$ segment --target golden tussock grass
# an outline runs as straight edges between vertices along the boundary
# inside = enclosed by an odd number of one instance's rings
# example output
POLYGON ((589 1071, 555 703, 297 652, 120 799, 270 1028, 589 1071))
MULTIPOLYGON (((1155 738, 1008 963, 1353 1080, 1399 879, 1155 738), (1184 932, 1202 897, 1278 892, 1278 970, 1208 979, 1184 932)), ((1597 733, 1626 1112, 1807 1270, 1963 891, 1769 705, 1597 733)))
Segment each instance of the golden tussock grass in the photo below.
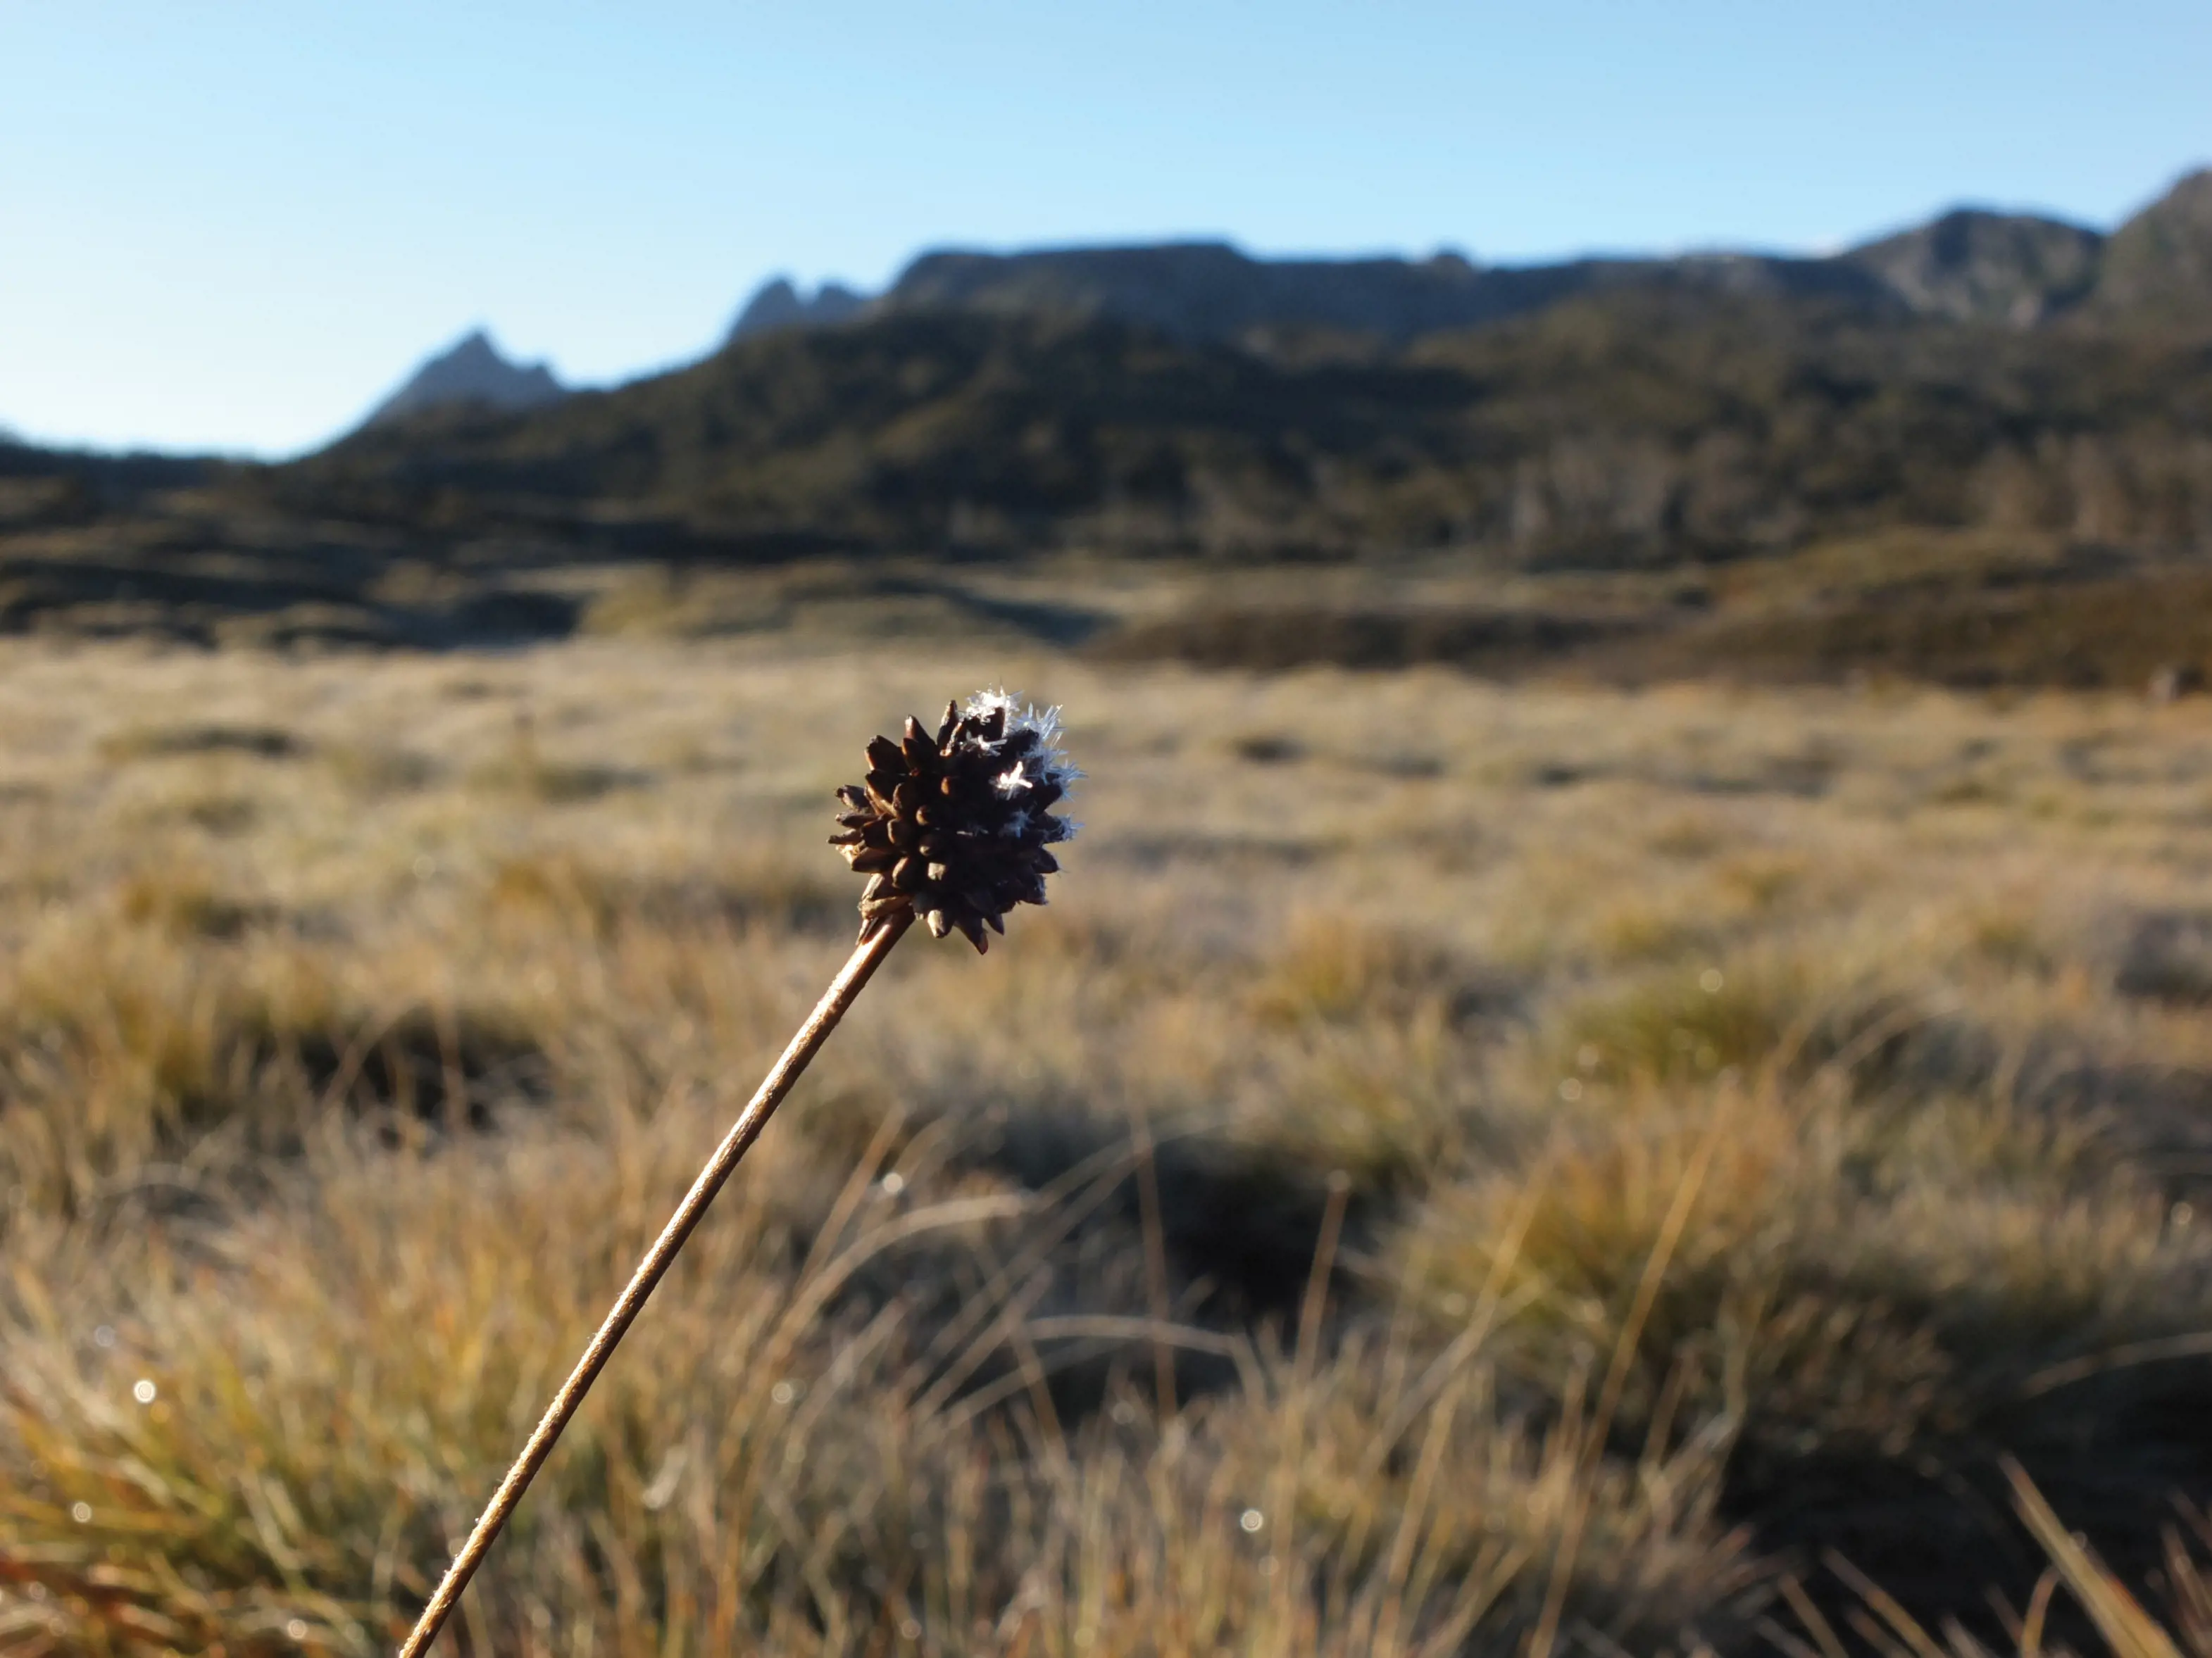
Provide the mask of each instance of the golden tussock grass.
POLYGON ((600 640, 505 658, 284 658, 17 645, 0 677, 0 1651, 372 1653, 396 1639, 627 1270, 848 943, 854 890, 829 852, 830 793, 868 735, 969 683, 1009 679, 1070 708, 1085 828, 1053 900, 986 960, 909 943, 830 1048, 638 1325, 471 1592, 453 1637, 471 1652, 1104 1655, 2212 1649, 2188 1510, 2212 1493, 2212 1236, 2200 1216, 2212 1151, 2210 723, 2197 706, 1899 693, 1492 689, 1437 673, 1273 677, 600 640))

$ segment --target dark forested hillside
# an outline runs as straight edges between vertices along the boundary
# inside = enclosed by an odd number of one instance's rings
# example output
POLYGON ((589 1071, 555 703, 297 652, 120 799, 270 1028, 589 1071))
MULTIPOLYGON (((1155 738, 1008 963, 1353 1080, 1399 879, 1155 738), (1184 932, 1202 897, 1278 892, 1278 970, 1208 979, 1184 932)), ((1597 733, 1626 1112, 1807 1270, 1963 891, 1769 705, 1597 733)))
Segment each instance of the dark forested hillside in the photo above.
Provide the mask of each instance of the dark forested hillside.
POLYGON ((800 606, 874 594, 913 627, 1018 626, 1060 642, 1126 622, 1118 647, 1365 661, 1395 650, 1455 660, 1552 659, 1708 610, 1756 599, 1757 622, 1644 661, 1878 664, 1956 677, 2121 682, 2152 666, 2212 673, 2198 567, 2212 554, 2212 175, 2197 174, 2108 236, 2034 217, 1962 211, 1825 261, 1726 256, 1486 270, 1454 260, 1262 263, 1206 246, 924 259, 881 301, 749 330, 688 368, 528 409, 446 400, 381 418, 313 457, 260 468, 0 452, 0 625, 429 643, 679 615, 686 626, 775 626, 800 606), (1208 612, 1176 621, 1095 577, 1099 561, 1142 567, 1139 582, 1211 582, 1208 612), (1261 580, 1262 613, 1221 609, 1220 580, 1290 565, 1334 572, 1325 603, 1308 580, 1261 580), (1087 592, 981 596, 978 571, 1018 584, 1088 560, 1087 592), (2146 620, 2084 635, 2074 597, 2047 587, 2100 580, 2095 614, 2146 620), (1412 628, 1375 607, 1411 604, 1406 580, 1459 609, 1412 628), (1942 588, 1941 623, 1899 623, 1942 588), (1803 570, 1741 583, 1717 571, 1803 570))
POLYGON ((2177 332, 2038 331, 1892 316, 1835 301, 1726 295, 1661 284, 1569 302, 1506 324, 1428 337, 1403 351, 1354 348, 1322 334, 1285 340, 1268 352, 1189 342, 1109 320, 920 313, 744 342, 686 371, 520 417, 460 411, 370 430, 268 480, 286 503, 400 521, 568 523, 582 536, 616 520, 656 519, 706 544, 776 538, 901 551, 1091 550, 1152 554, 1354 556, 1460 546, 1526 562, 1601 567, 1746 557, 1824 536, 1903 524, 2045 530, 2115 544, 2180 545, 2212 538, 2212 341, 2177 332))

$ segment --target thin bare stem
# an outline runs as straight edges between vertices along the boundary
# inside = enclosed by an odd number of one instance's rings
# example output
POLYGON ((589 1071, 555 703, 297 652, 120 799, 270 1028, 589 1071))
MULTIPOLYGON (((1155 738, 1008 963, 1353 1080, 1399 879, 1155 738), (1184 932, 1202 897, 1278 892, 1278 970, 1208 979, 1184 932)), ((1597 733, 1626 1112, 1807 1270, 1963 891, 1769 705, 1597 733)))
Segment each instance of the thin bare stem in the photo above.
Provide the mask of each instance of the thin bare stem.
POLYGON ((420 1658, 433 1643, 486 1554, 618 1344, 733 1170, 872 974, 914 921, 911 910, 885 916, 860 944, 705 1165, 668 1224, 647 1254, 501 1484, 400 1649, 399 1658, 420 1658))

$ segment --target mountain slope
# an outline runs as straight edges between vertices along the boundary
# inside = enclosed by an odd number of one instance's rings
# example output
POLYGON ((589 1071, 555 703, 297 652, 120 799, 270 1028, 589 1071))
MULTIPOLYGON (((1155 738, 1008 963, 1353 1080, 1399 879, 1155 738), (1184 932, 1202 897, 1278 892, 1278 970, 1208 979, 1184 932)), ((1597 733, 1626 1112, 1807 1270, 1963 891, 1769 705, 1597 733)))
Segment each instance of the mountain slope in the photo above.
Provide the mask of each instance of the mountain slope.
POLYGON ((1853 249, 1843 261, 1875 275, 1915 313, 2026 325, 2039 321, 2078 301, 2095 283, 2104 239, 2098 232, 2058 221, 1974 210, 1956 210, 1928 223, 1853 249))
POLYGON ((2166 194, 2115 230, 2104 255, 2095 296, 2097 307, 2108 317, 2162 322, 2212 323, 2212 167, 2184 176, 2166 194))
POLYGON ((1885 314, 1848 301, 1648 285, 1593 294, 1500 324, 1428 337, 1407 351, 1274 357, 1105 319, 921 311, 747 340, 690 369, 518 416, 467 410, 364 433, 280 474, 282 489, 301 502, 405 519, 428 510, 591 530, 621 518, 678 525, 708 546, 769 540, 917 550, 962 546, 1009 554, 1070 546, 1260 556, 1466 546, 1534 561, 1613 564, 1739 557, 1826 534, 1901 523, 2039 527, 2114 543, 2212 544, 2212 347, 2160 336, 2012 330, 1885 314))
POLYGON ((826 604, 811 626, 994 629, 1054 641, 1088 636, 1128 607, 1241 594, 1227 610, 1123 638, 1127 649, 1231 661, 1449 659, 1493 669, 1590 647, 1638 672, 1899 671, 1968 683, 2134 684, 2211 672, 2202 573, 2212 548, 2212 332, 2148 328, 2028 327, 1914 317, 1855 301, 1647 280, 1395 348, 1374 339, 1257 350, 1098 318, 924 309, 754 336, 684 371, 520 412, 453 403, 366 428, 320 454, 282 467, 93 471, 40 451, 0 453, 0 626, 165 632, 179 638, 452 644, 682 612, 685 625, 757 629, 826 604))

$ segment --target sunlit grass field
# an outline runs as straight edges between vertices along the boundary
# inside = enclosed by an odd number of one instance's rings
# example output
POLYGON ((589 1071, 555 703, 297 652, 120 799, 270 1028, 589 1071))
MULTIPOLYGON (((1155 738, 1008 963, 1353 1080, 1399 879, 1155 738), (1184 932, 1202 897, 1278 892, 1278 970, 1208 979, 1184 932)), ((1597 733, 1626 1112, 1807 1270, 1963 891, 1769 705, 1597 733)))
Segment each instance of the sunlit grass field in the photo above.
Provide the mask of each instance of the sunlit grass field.
POLYGON ((823 842, 867 738, 987 683, 1066 705, 1084 825, 1052 896, 986 958, 918 933, 897 950, 649 1307, 473 1589, 449 1641, 474 1654, 1298 1655, 2166 1649, 2065 1533, 2075 1530, 2188 1650, 2212 1652, 2200 1501, 2212 1474, 2212 706, 2103 697, 1486 685, 1442 671, 1245 677, 1006 656, 609 641, 505 656, 281 656, 12 642, 0 659, 0 1651, 373 1654, 397 1639, 636 1257, 851 943, 857 882, 823 842))

